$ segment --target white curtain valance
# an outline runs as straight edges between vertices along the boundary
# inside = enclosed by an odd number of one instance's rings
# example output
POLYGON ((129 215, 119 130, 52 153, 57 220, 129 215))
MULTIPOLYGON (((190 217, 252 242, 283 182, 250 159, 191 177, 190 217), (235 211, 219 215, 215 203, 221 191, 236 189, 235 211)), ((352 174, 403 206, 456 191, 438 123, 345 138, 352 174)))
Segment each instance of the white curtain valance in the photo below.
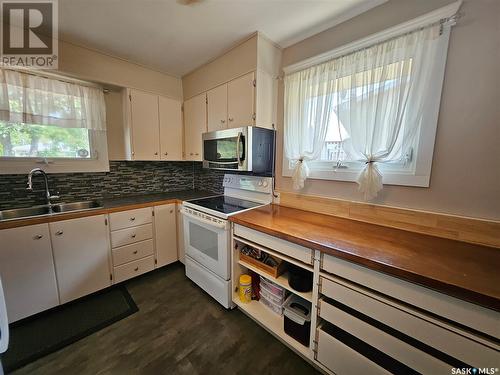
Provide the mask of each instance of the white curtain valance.
POLYGON ((75 83, 71 83, 14 70, 0 69, 0 121, 19 123, 57 126, 67 128, 85 128, 91 130, 106 131, 106 115, 104 97, 102 89, 83 85, 75 83))
POLYGON ((347 161, 363 162, 364 166, 357 180, 360 190, 366 199, 374 198, 382 188, 382 174, 377 166, 378 163, 390 163, 401 159, 403 155, 415 142, 421 126, 423 112, 436 103, 428 103, 426 91, 442 72, 439 62, 446 53, 449 29, 434 25, 398 37, 303 70, 285 76, 285 130, 285 155, 293 165, 293 184, 296 189, 302 188, 309 172, 308 161, 319 159, 324 146, 328 128, 335 127, 335 133, 340 135, 347 161))

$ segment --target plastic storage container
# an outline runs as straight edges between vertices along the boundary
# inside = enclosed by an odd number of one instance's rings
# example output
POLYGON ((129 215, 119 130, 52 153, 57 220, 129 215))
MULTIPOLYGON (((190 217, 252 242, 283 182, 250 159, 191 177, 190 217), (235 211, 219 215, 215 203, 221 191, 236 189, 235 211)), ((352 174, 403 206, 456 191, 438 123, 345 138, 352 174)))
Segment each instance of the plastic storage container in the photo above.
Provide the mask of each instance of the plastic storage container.
POLYGON ((282 306, 285 300, 285 296, 278 296, 274 294, 269 290, 262 284, 260 286, 260 296, 267 299, 267 300, 279 305, 282 306))
POLYGON ((305 346, 309 347, 311 324, 311 310, 312 304, 294 294, 291 294, 284 303, 284 332, 305 346))
POLYGON ((269 280, 261 276, 260 277, 260 286, 266 289, 273 294, 278 297, 284 298, 285 296, 285 289, 269 280))
POLYGON ((263 304, 275 313, 281 315, 283 314, 283 305, 281 304, 276 304, 271 301, 268 300, 261 294, 260 302, 263 304))

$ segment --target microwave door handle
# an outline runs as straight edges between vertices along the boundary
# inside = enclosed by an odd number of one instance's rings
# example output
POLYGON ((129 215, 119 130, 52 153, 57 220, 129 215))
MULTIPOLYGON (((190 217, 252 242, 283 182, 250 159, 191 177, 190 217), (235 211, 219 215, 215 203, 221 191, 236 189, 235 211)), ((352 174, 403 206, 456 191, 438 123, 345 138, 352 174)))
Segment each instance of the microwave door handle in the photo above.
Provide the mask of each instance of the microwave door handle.
POLYGON ((242 133, 240 132, 238 132, 237 141, 236 150, 237 158, 237 162, 241 167, 240 150, 240 144, 242 133))

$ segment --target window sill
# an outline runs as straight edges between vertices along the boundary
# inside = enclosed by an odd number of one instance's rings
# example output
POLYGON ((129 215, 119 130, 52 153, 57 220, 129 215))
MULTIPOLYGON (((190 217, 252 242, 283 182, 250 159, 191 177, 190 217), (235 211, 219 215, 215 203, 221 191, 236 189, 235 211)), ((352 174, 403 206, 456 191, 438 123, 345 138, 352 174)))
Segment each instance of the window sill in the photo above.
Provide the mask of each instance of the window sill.
MULTIPOLYGON (((420 175, 410 172, 381 171, 383 175, 383 184, 390 185, 410 186, 419 187, 430 187, 430 175, 420 175)), ((332 170, 315 170, 310 168, 309 176, 308 179, 330 180, 335 181, 356 182, 360 171, 358 170, 348 170, 344 169, 332 170)), ((292 169, 285 167, 284 166, 282 176, 287 177, 292 177, 293 173, 292 169)))

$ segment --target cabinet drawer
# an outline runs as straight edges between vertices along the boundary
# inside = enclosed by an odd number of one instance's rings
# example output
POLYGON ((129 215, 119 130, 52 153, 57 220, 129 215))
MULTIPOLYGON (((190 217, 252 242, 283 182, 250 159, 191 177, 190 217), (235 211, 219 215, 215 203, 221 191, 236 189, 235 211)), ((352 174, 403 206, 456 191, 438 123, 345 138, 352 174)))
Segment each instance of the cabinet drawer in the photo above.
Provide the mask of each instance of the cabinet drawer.
POLYGON ((154 256, 148 256, 150 257, 143 258, 114 268, 114 282, 118 283, 150 271, 154 270, 154 256))
POLYGON ((371 374, 375 375, 390 374, 386 370, 351 348, 340 341, 333 337, 321 328, 318 331, 318 347, 316 360, 333 372, 340 375, 346 375, 371 374))
POLYGON ((152 230, 152 224, 147 224, 139 226, 120 230, 111 232, 111 242, 113 248, 122 246, 146 240, 152 238, 153 231, 152 230))
POLYGON ((144 208, 113 213, 109 214, 110 222, 110 230, 112 231, 150 223, 152 222, 152 207, 148 207, 144 208))
MULTIPOLYGON (((400 306, 394 302, 387 303, 382 297, 375 298, 323 277, 320 277, 320 293, 352 309, 370 317, 400 332, 453 357, 473 366, 497 366, 493 364, 498 362, 498 356, 495 349, 482 344, 426 319, 408 307, 400 306)), ((329 322, 337 323, 330 314, 332 310, 327 302, 320 301, 320 316, 329 322)))
POLYGON ((419 372, 424 374, 433 373, 448 373, 450 365, 390 334, 360 319, 337 307, 330 304, 324 300, 320 300, 320 314, 321 318, 333 323, 338 327, 393 358, 398 361, 419 372))
POLYGON ((343 278, 412 305, 466 326, 494 337, 499 337, 498 320, 498 313, 494 311, 447 295, 370 269, 326 254, 322 253, 321 264, 321 269, 329 273, 343 278))
POLYGON ((313 263, 313 251, 310 249, 302 246, 264 233, 236 224, 234 226, 234 234, 250 241, 268 248, 275 251, 296 259, 304 263, 312 265, 313 263))
POLYGON ((112 249, 113 265, 116 266, 151 255, 153 255, 154 251, 153 244, 153 240, 152 239, 144 241, 112 249))

